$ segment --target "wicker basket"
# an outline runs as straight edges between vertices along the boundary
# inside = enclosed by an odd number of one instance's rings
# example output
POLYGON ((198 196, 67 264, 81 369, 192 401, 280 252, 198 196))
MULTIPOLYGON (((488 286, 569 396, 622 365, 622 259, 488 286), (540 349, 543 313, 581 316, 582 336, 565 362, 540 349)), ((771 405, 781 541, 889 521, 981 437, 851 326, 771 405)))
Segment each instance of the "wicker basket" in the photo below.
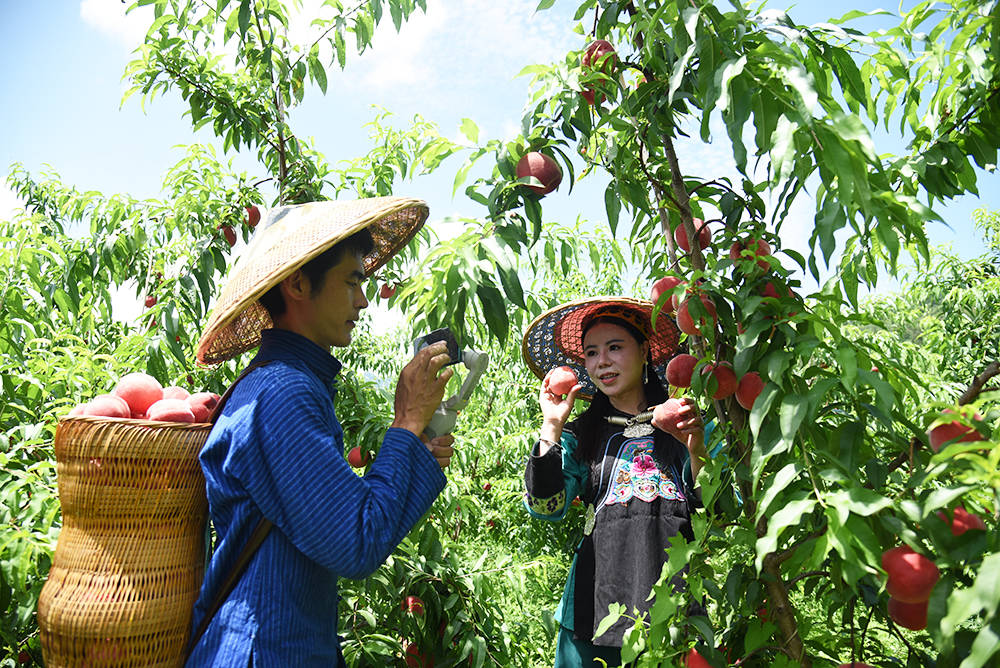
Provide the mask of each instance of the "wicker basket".
POLYGON ((207 510, 204 482, 197 456, 211 429, 211 424, 187 424, 92 417, 64 418, 57 427, 54 444, 63 521, 49 576, 40 594, 37 614, 44 659, 48 667, 127 667, 180 666, 189 632, 191 611, 202 581, 204 562, 204 532, 207 510))

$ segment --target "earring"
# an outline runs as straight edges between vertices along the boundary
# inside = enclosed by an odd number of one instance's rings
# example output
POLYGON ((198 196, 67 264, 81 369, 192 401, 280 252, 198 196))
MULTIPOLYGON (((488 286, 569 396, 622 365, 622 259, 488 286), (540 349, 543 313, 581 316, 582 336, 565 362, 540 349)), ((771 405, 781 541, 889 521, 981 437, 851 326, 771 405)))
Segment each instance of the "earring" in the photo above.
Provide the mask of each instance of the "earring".
POLYGON ((644 361, 643 366, 643 373, 644 383, 648 383, 649 381, 649 369, 648 362, 644 361))

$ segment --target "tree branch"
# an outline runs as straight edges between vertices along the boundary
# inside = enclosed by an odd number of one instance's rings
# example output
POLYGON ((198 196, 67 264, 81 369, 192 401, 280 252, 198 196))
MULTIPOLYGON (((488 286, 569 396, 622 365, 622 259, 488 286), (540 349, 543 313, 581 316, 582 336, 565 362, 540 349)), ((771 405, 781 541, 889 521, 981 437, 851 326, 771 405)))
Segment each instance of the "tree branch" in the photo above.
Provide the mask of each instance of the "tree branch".
POLYGON ((1000 360, 991 362, 979 376, 975 377, 971 385, 958 399, 958 404, 963 405, 971 403, 978 398, 986 384, 993 378, 1000 375, 1000 360))
MULTIPOLYGON (((957 403, 962 406, 973 402, 982 392, 988 382, 995 377, 1000 376, 1000 361, 992 361, 982 373, 975 377, 970 385, 958 399, 957 403)), ((888 472, 892 472, 898 469, 907 461, 912 461, 916 451, 923 447, 923 442, 915 436, 910 439, 909 450, 896 456, 888 465, 888 472)))
POLYGON ((786 586, 790 589, 796 582, 809 577, 828 576, 830 571, 821 570, 810 571, 804 572, 787 581, 786 586))

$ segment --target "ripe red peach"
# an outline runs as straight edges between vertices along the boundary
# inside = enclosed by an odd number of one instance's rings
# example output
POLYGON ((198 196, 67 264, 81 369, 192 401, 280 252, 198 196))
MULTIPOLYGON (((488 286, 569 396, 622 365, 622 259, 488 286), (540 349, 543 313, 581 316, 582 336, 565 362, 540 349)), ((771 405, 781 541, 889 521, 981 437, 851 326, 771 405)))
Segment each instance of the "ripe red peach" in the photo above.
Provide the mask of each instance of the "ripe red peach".
POLYGON ((150 405, 163 398, 163 389, 160 383, 153 377, 143 372, 136 372, 125 375, 121 378, 112 393, 121 398, 127 403, 131 411, 132 417, 139 417, 146 413, 150 405))
POLYGON ((740 378, 736 393, 736 399, 740 406, 747 410, 751 410, 756 399, 763 389, 764 383, 758 372, 750 372, 740 378))
MULTIPOLYGON (((650 300, 655 303, 659 301, 662 294, 671 292, 677 286, 684 282, 681 279, 673 276, 664 276, 655 282, 651 289, 650 300)), ((675 300, 672 297, 669 301, 670 305, 668 310, 672 311, 676 310, 675 300)), ((667 304, 665 303, 662 308, 667 310, 667 304)))
MULTIPOLYGON (((694 218, 693 222, 697 235, 698 245, 701 250, 708 248, 711 242, 711 231, 707 224, 702 219, 694 218)), ((679 224, 674 231, 674 239, 677 246, 686 252, 691 252, 691 246, 687 237, 687 233, 683 224, 679 224)))
POLYGON ((716 389, 712 396, 713 399, 721 399, 730 396, 736 392, 738 385, 736 377, 731 365, 727 362, 721 362, 716 364, 708 364, 702 370, 703 375, 708 374, 712 375, 716 382, 716 389))
POLYGON ((673 429, 675 429, 678 422, 682 419, 682 415, 685 411, 685 404, 680 400, 675 398, 671 398, 653 408, 653 416, 651 422, 654 427, 668 433, 673 429))
POLYGON ((885 551, 882 556, 881 563, 888 576, 886 588, 890 596, 906 603, 918 603, 928 599, 934 586, 940 577, 939 571, 934 562, 913 550, 909 546, 903 545, 885 551))
POLYGON ((83 415, 88 416, 97 416, 119 418, 131 418, 131 412, 128 404, 120 397, 113 394, 103 394, 96 397, 87 403, 83 411, 83 415))
MULTIPOLYGON (((963 442, 972 442, 984 440, 984 438, 977 430, 962 424, 958 421, 953 421, 949 423, 939 425, 928 432, 929 442, 934 452, 938 452, 943 445, 952 441, 963 442)), ((981 415, 976 413, 973 418, 979 421, 983 419, 981 415)), ((942 412, 949 413, 954 413, 951 409, 946 409, 942 412)))
POLYGON ((214 410, 220 399, 219 395, 211 392, 199 392, 188 397, 187 402, 195 417, 195 422, 201 423, 205 423, 209 422, 212 411, 214 410))
POLYGON ((167 386, 163 391, 162 398, 167 399, 176 399, 187 400, 191 394, 186 389, 178 386, 167 386))
POLYGON ((756 259, 756 266, 765 271, 770 270, 770 264, 764 257, 771 255, 771 249, 768 243, 762 239, 753 240, 748 238, 741 241, 734 242, 729 251, 729 257, 739 265, 742 262, 749 262, 756 259), (752 258, 748 258, 743 255, 744 250, 748 250, 752 253, 752 258))
POLYGON ((669 384, 674 387, 690 387, 693 373, 698 358, 690 354, 682 353, 671 359, 667 365, 666 370, 666 378, 669 384))
POLYGON ((686 334, 693 336, 705 336, 714 328, 718 321, 717 313, 715 305, 707 296, 703 294, 699 296, 707 315, 700 315, 696 323, 689 310, 690 297, 680 303, 677 309, 676 321, 679 329, 686 334), (711 318, 711 326, 709 323, 711 318))
POLYGON ((147 411, 147 419, 157 421, 195 423, 195 416, 187 401, 179 399, 161 399, 150 406, 147 411))
POLYGON ((887 608, 888 615, 895 623, 908 629, 915 630, 921 630, 927 627, 928 600, 910 603, 906 602, 890 597, 887 608))
POLYGON ((569 394, 573 387, 579 383, 579 379, 573 369, 564 365, 553 369, 547 374, 548 388, 552 393, 561 396, 569 394))

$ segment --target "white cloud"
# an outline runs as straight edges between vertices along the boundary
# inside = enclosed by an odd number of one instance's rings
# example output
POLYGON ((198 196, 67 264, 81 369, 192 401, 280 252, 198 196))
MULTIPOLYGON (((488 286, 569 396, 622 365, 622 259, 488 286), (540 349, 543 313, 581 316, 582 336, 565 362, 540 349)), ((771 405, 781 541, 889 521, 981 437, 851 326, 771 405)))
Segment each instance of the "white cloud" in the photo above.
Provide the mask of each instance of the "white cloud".
POLYGON ((4 220, 12 218, 16 213, 24 208, 25 202, 20 198, 4 183, 0 181, 0 219, 4 220))
POLYGON ((357 85, 367 88, 387 89, 394 86, 405 85, 416 88, 445 88, 462 91, 471 83, 508 81, 526 64, 550 61, 561 56, 571 45, 573 35, 568 24, 550 12, 535 13, 536 0, 511 0, 499 3, 489 0, 431 0, 425 13, 417 11, 403 24, 398 35, 390 18, 385 16, 377 29, 372 48, 360 57, 349 58, 349 63, 355 59, 362 75, 356 79, 357 85))
POLYGON ((82 21, 127 47, 135 47, 143 41, 147 30, 152 21, 152 11, 150 7, 139 7, 126 15, 126 10, 128 6, 119 0, 81 0, 80 7, 80 14, 82 21))

